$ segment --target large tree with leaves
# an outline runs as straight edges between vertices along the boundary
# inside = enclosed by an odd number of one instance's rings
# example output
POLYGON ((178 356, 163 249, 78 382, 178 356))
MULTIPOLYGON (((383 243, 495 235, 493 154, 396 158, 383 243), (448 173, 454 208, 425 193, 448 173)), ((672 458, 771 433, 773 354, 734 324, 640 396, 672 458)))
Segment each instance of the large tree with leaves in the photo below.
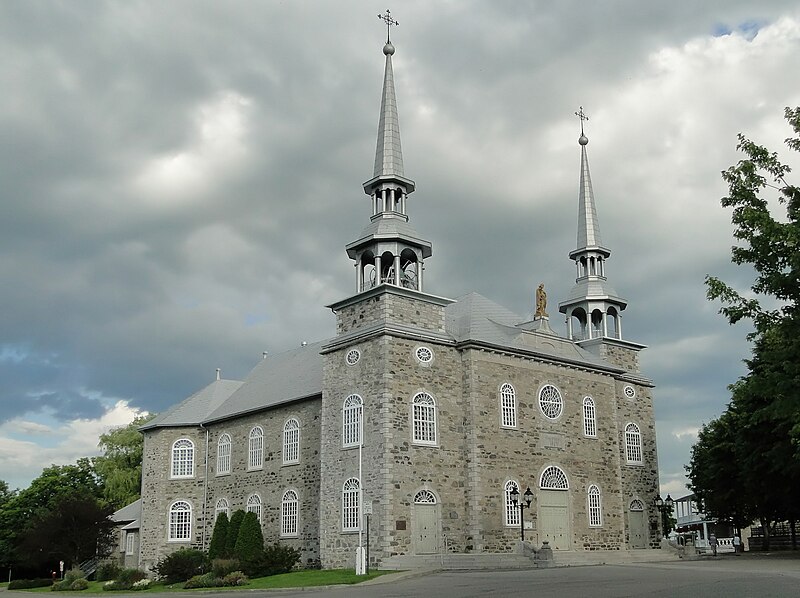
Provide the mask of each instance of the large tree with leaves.
POLYGON ((140 495, 143 449, 143 437, 138 428, 151 420, 156 415, 150 414, 137 417, 127 426, 116 428, 100 436, 99 448, 103 451, 103 455, 93 458, 93 464, 102 486, 104 499, 116 510, 138 499, 140 495))
MULTIPOLYGON (((770 521, 787 518, 793 525, 800 514, 791 489, 800 487, 800 189, 786 179, 791 170, 778 156, 740 134, 738 148, 746 157, 722 173, 730 191, 721 204, 732 209, 734 236, 739 242, 732 250, 732 261, 739 265, 750 265, 757 274, 748 294, 743 294, 715 277, 706 277, 708 299, 722 301, 721 313, 733 324, 744 319, 751 320, 754 329, 747 337, 754 342, 751 359, 747 360, 748 373, 731 387, 732 401, 724 415, 704 428, 694 449, 688 470, 692 488, 710 510, 720 512, 729 499, 716 483, 720 469, 726 466, 713 454, 723 452, 715 443, 730 446, 727 441, 734 441, 729 455, 740 470, 738 481, 747 512, 757 515, 767 527, 770 521)), ((790 150, 800 151, 800 108, 786 108, 785 116, 795 134, 785 141, 790 150)))

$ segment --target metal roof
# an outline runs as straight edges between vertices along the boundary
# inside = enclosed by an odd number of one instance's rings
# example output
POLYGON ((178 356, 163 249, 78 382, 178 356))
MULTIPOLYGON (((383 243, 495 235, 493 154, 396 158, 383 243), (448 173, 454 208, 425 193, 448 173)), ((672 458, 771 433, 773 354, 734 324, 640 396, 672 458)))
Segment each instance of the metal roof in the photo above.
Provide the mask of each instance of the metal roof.
POLYGON ((589 139, 582 135, 579 141, 581 145, 581 172, 579 194, 577 251, 592 247, 603 248, 600 233, 599 223, 596 210, 586 148, 589 139))
POLYGON ((113 521, 118 523, 129 522, 134 522, 140 519, 142 508, 141 499, 138 499, 113 513, 110 518, 113 521))
POLYGON ((282 353, 268 356, 260 361, 237 390, 223 403, 205 417, 202 423, 208 423, 267 408, 301 399, 320 395, 322 391, 322 381, 323 359, 320 353, 324 341, 319 341, 282 353))
POLYGON ((169 427, 197 425, 201 424, 209 414, 218 408, 242 385, 242 381, 226 380, 215 380, 210 384, 155 418, 140 428, 140 431, 158 427, 169 427))
POLYGON ((383 50, 386 57, 384 81, 383 85, 376 151, 373 177, 384 175, 403 176, 404 172, 400 135, 399 122, 393 76, 392 61, 391 57, 394 52, 394 48, 391 44, 387 43, 383 50))

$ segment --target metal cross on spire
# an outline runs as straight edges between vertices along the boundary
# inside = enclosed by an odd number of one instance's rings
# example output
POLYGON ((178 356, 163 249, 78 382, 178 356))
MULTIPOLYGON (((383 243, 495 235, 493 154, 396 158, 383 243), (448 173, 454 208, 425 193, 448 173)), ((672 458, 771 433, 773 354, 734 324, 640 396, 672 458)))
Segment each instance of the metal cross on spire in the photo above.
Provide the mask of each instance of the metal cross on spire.
POLYGON ((584 129, 583 125, 584 121, 588 121, 589 117, 584 113, 582 106, 580 106, 578 112, 577 110, 574 114, 579 117, 579 118, 581 122, 581 134, 583 137, 584 133, 584 129))
POLYGON ((400 23, 394 19, 391 15, 389 9, 387 9, 385 14, 381 15, 381 14, 377 15, 379 19, 383 20, 387 27, 387 43, 390 43, 390 27, 393 25, 397 26, 400 23))

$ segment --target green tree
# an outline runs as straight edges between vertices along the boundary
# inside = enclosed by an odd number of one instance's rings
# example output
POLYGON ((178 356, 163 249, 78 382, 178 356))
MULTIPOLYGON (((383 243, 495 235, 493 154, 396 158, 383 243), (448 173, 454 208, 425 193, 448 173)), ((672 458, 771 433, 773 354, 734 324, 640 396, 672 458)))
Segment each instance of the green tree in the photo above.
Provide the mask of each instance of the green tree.
POLYGON ((233 555, 244 565, 256 563, 262 555, 264 548, 264 541, 260 523, 254 512, 247 512, 244 516, 238 532, 233 555))
POLYGON ((226 541, 226 546, 225 551, 227 556, 230 557, 234 556, 235 552, 235 547, 241 525, 246 513, 241 509, 235 511, 231 517, 229 523, 226 541))
MULTIPOLYGON (((736 265, 751 265, 756 275, 748 293, 744 295, 714 276, 706 277, 708 299, 722 301, 720 312, 733 324, 745 319, 752 321, 753 331, 747 336, 754 344, 747 374, 731 387, 732 401, 725 415, 700 438, 689 469, 692 486, 711 509, 722 509, 725 493, 717 486, 714 468, 723 467, 709 446, 714 439, 724 444, 731 435, 736 440, 735 463, 741 470, 741 487, 747 512, 757 514, 768 531, 770 521, 789 519, 794 537, 795 520, 800 516, 796 502, 785 488, 800 487, 800 189, 786 180, 790 170, 777 155, 740 134, 737 148, 746 156, 721 174, 728 185, 728 195, 721 200, 722 206, 732 208, 733 235, 740 243, 732 248, 732 260, 736 265)), ((800 151, 800 108, 787 108, 784 114, 794 133, 785 143, 791 150, 800 151)))
POLYGON ((210 559, 225 558, 229 556, 226 549, 229 525, 229 520, 226 512, 221 512, 216 519, 209 546, 208 555, 210 559))
POLYGON ((7 482, 0 480, 0 565, 8 565, 14 562, 14 538, 15 540, 14 527, 16 524, 8 513, 7 506, 16 495, 17 491, 9 489, 7 482))
POLYGON ((140 495, 143 451, 143 436, 139 431, 139 427, 151 420, 156 414, 150 414, 136 417, 129 425, 113 429, 99 437, 99 448, 103 451, 103 455, 93 458, 93 464, 102 485, 104 499, 116 510, 138 499, 140 495))

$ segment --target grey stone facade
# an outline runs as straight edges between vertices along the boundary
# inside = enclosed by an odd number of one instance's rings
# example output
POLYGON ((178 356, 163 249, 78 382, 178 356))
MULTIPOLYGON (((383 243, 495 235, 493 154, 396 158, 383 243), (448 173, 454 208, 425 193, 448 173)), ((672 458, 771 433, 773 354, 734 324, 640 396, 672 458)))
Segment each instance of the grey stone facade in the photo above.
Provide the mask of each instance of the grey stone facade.
MULTIPOLYGON (((374 177, 363 186, 373 208, 367 227, 346 249, 356 265, 356 294, 329 306, 336 315, 336 337, 265 358, 243 382, 217 380, 145 426, 140 555, 142 566, 151 567, 162 556, 183 546, 208 547, 217 501, 226 498, 231 511, 245 508, 248 497, 257 492, 261 498, 262 528, 267 542, 279 540, 301 548, 304 566, 353 567, 359 541, 366 543, 345 503, 345 484, 357 481, 368 515, 370 565, 381 566, 418 554, 483 552, 506 553, 516 549, 520 531, 519 512, 508 504, 507 483, 515 483, 521 495, 529 487, 534 499, 524 514, 526 539, 537 546, 546 541, 557 550, 622 550, 657 546, 658 514, 651 504, 659 489, 651 382, 639 372, 638 353, 645 346, 621 339, 621 314, 627 304, 606 281, 605 263, 611 252, 601 245, 586 151, 587 138, 582 134, 578 248, 569 254, 579 268, 575 287, 558 309, 568 317, 568 339, 550 329, 543 286, 536 293, 535 319, 525 319, 475 293, 453 301, 423 292, 424 261, 432 256, 432 247, 409 226, 405 201, 416 185, 402 173, 402 161, 378 159, 386 148, 379 142, 374 177), (353 394, 362 399, 363 443, 344 446, 344 401, 353 394), (188 438, 194 446, 192 474, 174 479, 170 473, 173 443, 188 438), (296 464, 283 464, 283 426, 290 417, 300 423, 300 458, 296 464), (266 446, 263 466, 251 471, 247 458, 248 434, 255 424, 263 427, 266 446), (282 537, 282 498, 287 490, 297 495, 297 535, 282 537), (231 473, 217 472, 218 440, 223 433, 232 436, 231 473), (184 511, 174 513, 177 524, 170 528, 170 512, 177 500, 184 511), (501 388, 509 389, 503 411, 501 388), (190 526, 182 519, 191 510, 190 526), (172 542, 170 535, 189 536, 172 542)), ((399 130, 391 64, 394 47, 387 42, 383 98, 379 140, 391 133, 393 156, 399 159, 399 130)))

